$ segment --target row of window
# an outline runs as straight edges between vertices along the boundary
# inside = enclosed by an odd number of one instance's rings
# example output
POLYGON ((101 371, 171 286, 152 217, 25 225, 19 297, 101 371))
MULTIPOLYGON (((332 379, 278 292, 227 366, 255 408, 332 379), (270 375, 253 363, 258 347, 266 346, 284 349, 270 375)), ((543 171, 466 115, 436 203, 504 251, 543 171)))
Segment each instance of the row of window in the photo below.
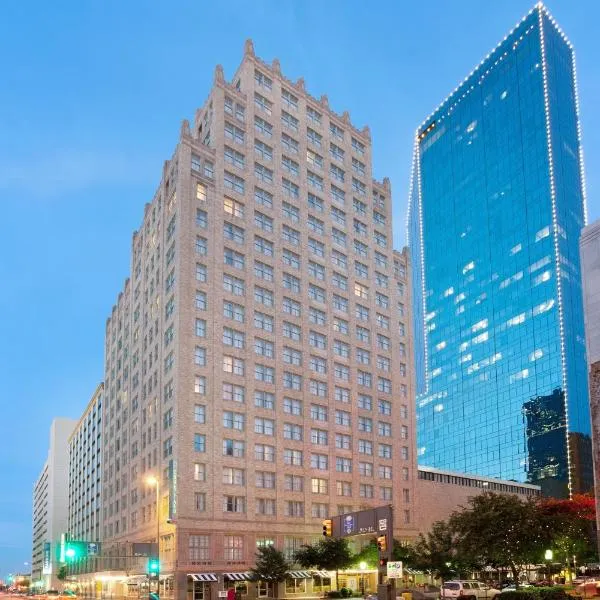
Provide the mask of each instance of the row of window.
MULTIPOLYGON (((225 439, 222 442, 222 455, 227 456, 241 458, 245 457, 246 451, 246 444, 245 440, 225 439)), ((275 462, 275 447, 267 444, 254 444, 254 460, 264 462, 275 462)), ((301 450, 285 448, 283 452, 283 464, 293 466, 304 466, 304 452, 301 450)), ((309 464, 312 469, 329 470, 329 454, 310 453, 309 464)), ((353 472, 353 459, 344 457, 335 457, 335 471, 349 473, 353 472)), ((384 459, 393 459, 393 448, 391 444, 378 443, 377 448, 377 457, 384 459)), ((194 451, 201 453, 206 452, 206 434, 195 433, 194 438, 194 451)), ((163 441, 163 453, 169 456, 172 452, 172 438, 163 441)), ((409 446, 400 446, 399 458, 403 460, 409 460, 409 446)), ((264 420, 257 420, 259 432, 264 433, 265 429, 259 431, 264 425, 264 420)))
MULTIPOLYGON (((245 486, 247 483, 246 470, 235 467, 222 467, 222 484, 227 485, 236 485, 245 486)), ((277 489, 277 476, 275 472, 261 470, 254 473, 256 488, 265 489, 277 489)), ((283 479, 285 491, 304 492, 305 477, 291 474, 286 474, 283 479)), ((314 494, 329 494, 329 479, 313 477, 310 480, 309 490, 314 494)), ((203 463, 194 463, 194 480, 204 482, 208 481, 207 465, 203 463)), ((370 462, 359 462, 359 469, 360 475, 366 477, 374 477, 374 465, 370 462)), ((378 477, 381 479, 392 480, 392 467, 388 465, 378 465, 378 477)), ((409 481, 409 467, 402 467, 402 480, 409 481)), ((409 494, 407 490, 404 494, 404 503, 410 502, 409 494)), ((132 503, 134 503, 134 496, 132 492, 132 503)), ((135 501, 138 501, 136 493, 135 501)))
MULTIPOLYGON (((246 310, 244 306, 226 299, 223 303, 223 316, 244 324, 246 310)), ((245 295, 245 281, 230 275, 224 274, 224 290, 236 296, 245 295)), ((254 300, 268 308, 272 308, 275 302, 273 291, 260 286, 254 286, 254 300)), ((300 302, 288 297, 283 297, 281 309, 284 313, 300 318, 302 314, 302 306, 300 302)), ((326 326, 328 322, 327 312, 309 305, 309 321, 314 325, 326 326)), ((344 335, 350 335, 350 326, 348 321, 336 315, 333 319, 333 328, 335 332, 344 335)), ((197 289, 195 299, 195 306, 198 310, 206 311, 208 305, 206 293, 197 289)), ((370 329, 357 325, 355 331, 357 339, 363 342, 370 343, 370 329)), ((369 320, 369 308, 357 304, 355 308, 357 318, 364 321, 369 320)), ((334 340, 334 352, 339 356, 346 357, 346 343, 340 340, 334 340)), ((375 313, 377 325, 383 329, 389 329, 389 319, 386 315, 375 313)), ((338 308, 341 312, 347 312, 347 300, 341 297, 334 299, 336 308, 340 305, 346 309, 338 308)), ((205 272, 205 266, 198 264, 196 270, 197 278, 204 282, 205 272)), ((406 346, 404 342, 399 343, 399 354, 401 358, 406 357, 406 346)), ((174 299, 167 302, 168 309, 166 316, 169 317, 174 311, 174 299)), ((399 327, 400 338, 405 336, 405 324, 400 322, 399 327)), ((399 313, 404 317, 404 305, 400 303, 398 307, 399 313)), ((171 335, 167 328, 164 336, 171 335)), ((386 344, 382 337, 382 344, 386 344)))
MULTIPOLYGON (((286 119, 290 124, 292 128, 299 120, 286 111, 289 110, 294 113, 299 110, 299 100, 296 95, 282 87, 281 90, 281 100, 286 109, 282 114, 290 115, 286 119)), ((257 109, 270 116, 272 115, 273 102, 255 90, 254 97, 254 102, 257 109)), ((271 94, 274 86, 272 79, 260 71, 255 70, 255 82, 257 86, 271 94)), ((323 114, 317 109, 306 103, 306 118, 315 126, 322 126, 323 122, 323 114)), ((345 132, 343 128, 336 124, 329 119, 329 132, 332 138, 343 141, 345 137, 345 132)), ((362 158, 366 152, 366 147, 363 143, 353 136, 351 136, 351 143, 353 151, 362 158)))

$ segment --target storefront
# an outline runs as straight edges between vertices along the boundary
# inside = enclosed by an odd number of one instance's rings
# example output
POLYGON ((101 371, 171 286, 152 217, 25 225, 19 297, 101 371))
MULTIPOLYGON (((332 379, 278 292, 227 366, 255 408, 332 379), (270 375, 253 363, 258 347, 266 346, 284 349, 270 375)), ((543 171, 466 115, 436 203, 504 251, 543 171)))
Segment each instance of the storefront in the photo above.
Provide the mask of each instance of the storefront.
POLYGON ((257 598, 319 598, 331 589, 332 581, 330 573, 325 571, 289 571, 284 582, 278 583, 262 581, 258 582, 252 582, 250 572, 241 572, 213 573, 209 572, 188 574, 187 600, 212 600, 225 599, 230 588, 234 588, 236 600, 253 600, 257 598))

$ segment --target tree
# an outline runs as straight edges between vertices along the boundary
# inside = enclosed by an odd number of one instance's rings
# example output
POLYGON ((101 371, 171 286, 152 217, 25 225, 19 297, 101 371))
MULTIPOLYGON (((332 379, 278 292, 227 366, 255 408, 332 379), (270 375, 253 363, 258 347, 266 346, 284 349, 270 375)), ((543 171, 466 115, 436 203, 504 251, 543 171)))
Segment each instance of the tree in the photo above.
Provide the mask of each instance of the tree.
POLYGON ((549 498, 543 499, 538 503, 538 509, 542 518, 546 520, 547 525, 552 533, 552 546, 556 559, 564 563, 570 572, 569 564, 573 557, 578 557, 581 561, 595 559, 596 549, 596 537, 595 526, 596 520, 595 501, 593 497, 586 495, 575 495, 570 499, 562 500, 549 498))
POLYGON ((457 553, 458 533, 450 522, 440 521, 434 523, 431 529, 426 535, 420 534, 413 548, 413 566, 428 572, 435 577, 444 580, 460 575, 466 568, 466 564, 457 553))
POLYGON ((65 581, 67 577, 67 570, 66 566, 62 565, 59 569, 57 573, 57 579, 61 581, 65 581))
POLYGON ((354 558, 349 546, 347 539, 327 537, 312 545, 304 545, 295 555, 295 560, 302 568, 314 568, 331 571, 336 571, 336 588, 337 586, 337 574, 338 570, 350 567, 354 563, 354 558))
POLYGON ((539 562, 541 553, 551 540, 551 531, 546 522, 541 516, 535 500, 531 499, 524 501, 513 495, 503 495, 487 492, 470 498, 468 507, 454 513, 450 519, 450 525, 457 535, 456 552, 471 562, 483 566, 489 565, 493 567, 506 566, 511 570, 516 587, 519 583, 519 573, 521 565, 539 562))
POLYGON ((289 569, 289 565, 286 560, 284 554, 279 550, 273 546, 265 546, 259 548, 256 554, 256 566, 250 570, 250 579, 253 581, 262 581, 270 583, 278 583, 285 580, 289 569))
MULTIPOLYGON (((354 556, 353 563, 355 565, 364 562, 373 567, 378 564, 379 554, 376 538, 374 538, 366 545, 354 556)), ((402 561, 404 566, 412 565, 415 559, 415 555, 413 547, 409 545, 404 545, 394 538, 393 544, 392 557, 393 561, 402 561)))

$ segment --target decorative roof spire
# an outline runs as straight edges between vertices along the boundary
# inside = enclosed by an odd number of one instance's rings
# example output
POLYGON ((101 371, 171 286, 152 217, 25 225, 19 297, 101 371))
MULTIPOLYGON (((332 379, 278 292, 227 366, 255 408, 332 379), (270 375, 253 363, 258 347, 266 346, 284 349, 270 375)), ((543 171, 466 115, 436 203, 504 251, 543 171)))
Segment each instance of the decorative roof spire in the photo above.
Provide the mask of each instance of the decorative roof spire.
POLYGON ((188 137, 191 135, 190 130, 190 124, 188 120, 187 119, 183 119, 181 124, 180 135, 182 137, 188 137))
POLYGON ((248 40, 247 38, 244 44, 244 54, 248 56, 255 56, 253 40, 249 38, 248 40))
POLYGON ((223 65, 219 64, 215 66, 214 79, 215 83, 219 82, 220 83, 224 82, 225 78, 224 79, 224 74, 223 65))

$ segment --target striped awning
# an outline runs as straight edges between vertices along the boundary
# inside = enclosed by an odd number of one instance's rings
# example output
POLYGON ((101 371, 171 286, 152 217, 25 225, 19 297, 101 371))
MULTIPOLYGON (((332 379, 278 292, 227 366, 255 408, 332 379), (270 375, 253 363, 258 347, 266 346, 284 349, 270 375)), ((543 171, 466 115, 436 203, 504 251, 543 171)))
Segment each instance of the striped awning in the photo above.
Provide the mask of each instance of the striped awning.
POLYGON ((224 573, 224 577, 230 580, 231 581, 248 581, 252 578, 250 572, 236 572, 234 573, 224 573))
POLYGON ((188 576, 192 578, 194 581, 213 582, 217 582, 218 580, 217 575, 213 573, 197 573, 193 574, 188 574, 188 576))
POLYGON ((325 571, 313 571, 312 574, 313 577, 328 578, 332 577, 331 576, 329 572, 325 571))
POLYGON ((148 582, 148 576, 146 575, 134 575, 136 576, 131 576, 127 577, 126 582, 129 585, 136 585, 140 583, 148 582))
POLYGON ((408 568, 404 568, 404 572, 408 574, 414 575, 418 575, 423 574, 423 571, 421 570, 409 568, 407 567, 408 568))
POLYGON ((288 577, 294 579, 307 579, 312 577, 310 573, 307 571, 290 571, 286 573, 288 577))

